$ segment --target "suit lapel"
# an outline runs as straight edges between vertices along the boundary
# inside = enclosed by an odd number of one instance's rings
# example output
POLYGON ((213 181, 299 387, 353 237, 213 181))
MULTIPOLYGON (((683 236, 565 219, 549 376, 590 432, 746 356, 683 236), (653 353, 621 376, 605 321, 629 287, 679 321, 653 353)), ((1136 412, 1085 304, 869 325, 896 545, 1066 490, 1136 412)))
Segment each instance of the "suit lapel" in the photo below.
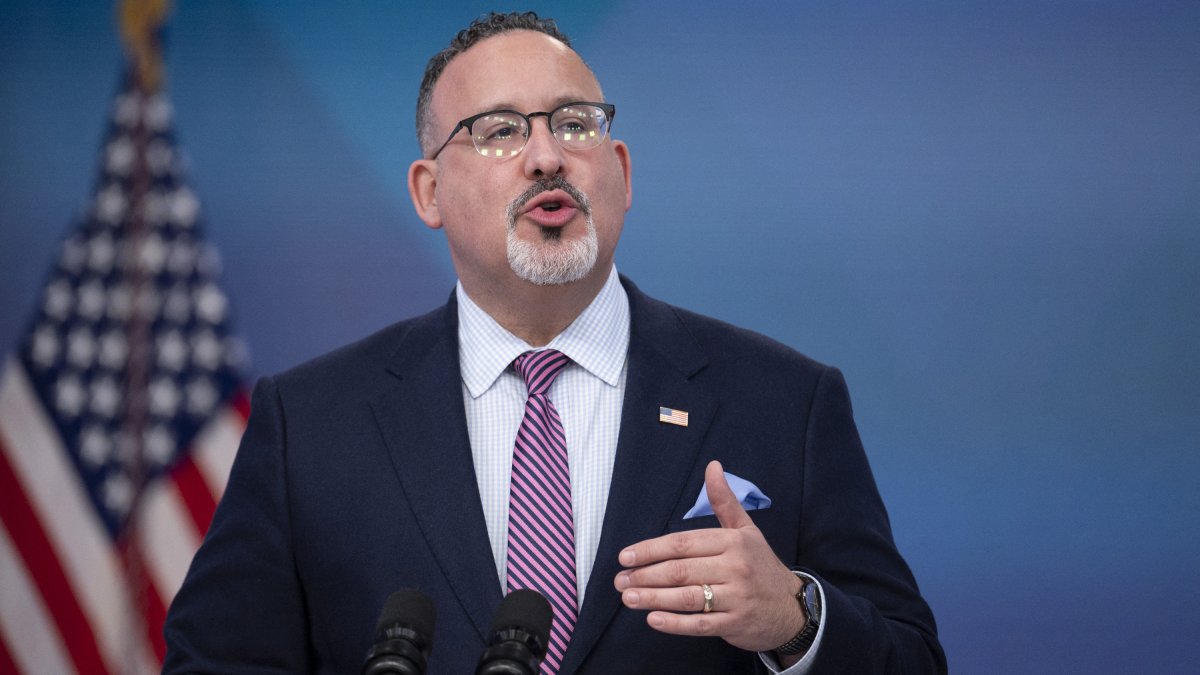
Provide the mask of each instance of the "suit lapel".
POLYGON ((374 415, 384 437, 397 476, 413 514, 433 554, 462 607, 485 639, 502 595, 485 524, 468 437, 461 385, 457 335, 457 308, 454 298, 441 310, 419 320, 407 334, 387 367, 396 380, 373 404, 374 415))
POLYGON ((692 379, 708 361, 671 307, 643 296, 628 280, 623 279, 630 299, 631 333, 625 396, 617 450, 601 538, 581 611, 562 669, 564 673, 578 669, 620 607, 620 598, 612 583, 620 567, 616 556, 627 545, 664 534, 687 481, 692 474, 703 438, 718 406, 716 398, 692 379), (660 405, 689 412, 689 425, 684 427, 658 422, 660 405))

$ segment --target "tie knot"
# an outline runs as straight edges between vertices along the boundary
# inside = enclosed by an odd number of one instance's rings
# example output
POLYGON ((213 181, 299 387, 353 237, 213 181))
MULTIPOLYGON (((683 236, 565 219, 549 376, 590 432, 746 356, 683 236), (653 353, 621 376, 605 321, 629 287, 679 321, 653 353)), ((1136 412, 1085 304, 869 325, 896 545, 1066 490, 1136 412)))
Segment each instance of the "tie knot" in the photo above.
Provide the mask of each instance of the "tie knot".
POLYGON ((545 394, 559 374, 570 361, 569 357, 556 350, 549 349, 540 351, 531 351, 518 356, 514 362, 514 367, 526 382, 529 395, 545 394))

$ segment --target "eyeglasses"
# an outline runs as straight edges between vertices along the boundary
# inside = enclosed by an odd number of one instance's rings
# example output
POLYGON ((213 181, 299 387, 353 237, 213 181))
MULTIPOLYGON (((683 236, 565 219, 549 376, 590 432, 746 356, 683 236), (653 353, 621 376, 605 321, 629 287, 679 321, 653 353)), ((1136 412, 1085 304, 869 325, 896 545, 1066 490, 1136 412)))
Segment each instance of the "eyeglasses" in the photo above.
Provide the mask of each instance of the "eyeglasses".
POLYGON ((435 159, 461 129, 466 129, 477 152, 486 157, 507 158, 517 154, 526 146, 531 130, 531 118, 545 117, 552 135, 561 146, 570 150, 584 150, 598 146, 608 133, 615 114, 615 106, 611 104, 590 102, 569 102, 552 111, 525 114, 512 110, 497 110, 485 112, 459 121, 446 140, 429 159, 435 159))

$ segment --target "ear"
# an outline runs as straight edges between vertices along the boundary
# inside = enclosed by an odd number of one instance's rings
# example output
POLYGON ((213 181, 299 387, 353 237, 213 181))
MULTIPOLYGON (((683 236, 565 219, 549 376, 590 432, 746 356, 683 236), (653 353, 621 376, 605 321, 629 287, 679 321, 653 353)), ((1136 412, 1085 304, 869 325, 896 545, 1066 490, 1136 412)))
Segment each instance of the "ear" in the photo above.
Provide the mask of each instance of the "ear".
POLYGON ((411 199, 417 214, 426 225, 433 229, 440 229, 443 225, 437 203, 436 196, 437 174, 438 169, 436 160, 419 159, 413 162, 410 166, 408 173, 408 187, 411 199))
POLYGON ((626 144, 623 141, 613 140, 613 148, 617 159, 621 166, 625 185, 626 199, 625 210, 627 211, 631 208, 632 202, 631 161, 629 150, 626 144))

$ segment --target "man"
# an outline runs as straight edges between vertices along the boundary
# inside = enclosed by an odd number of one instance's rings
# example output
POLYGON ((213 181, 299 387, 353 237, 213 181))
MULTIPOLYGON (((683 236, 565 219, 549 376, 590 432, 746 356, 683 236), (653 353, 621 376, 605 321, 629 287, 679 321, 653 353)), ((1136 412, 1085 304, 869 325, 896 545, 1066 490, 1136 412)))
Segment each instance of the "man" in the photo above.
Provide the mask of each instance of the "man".
POLYGON ((614 114, 594 76, 550 20, 515 13, 479 19, 429 62, 418 103, 418 131, 424 156, 409 168, 409 190, 420 219, 445 233, 460 282, 448 305, 257 385, 250 424, 212 528, 167 618, 168 672, 348 672, 358 669, 383 599, 400 587, 418 587, 434 599, 439 617, 429 672, 472 673, 504 591, 531 586, 549 596, 556 614, 544 672, 938 672, 946 670, 933 619, 895 545, 852 420, 841 374, 768 339, 655 301, 615 274, 614 254, 631 198, 630 151, 608 133, 614 114))

